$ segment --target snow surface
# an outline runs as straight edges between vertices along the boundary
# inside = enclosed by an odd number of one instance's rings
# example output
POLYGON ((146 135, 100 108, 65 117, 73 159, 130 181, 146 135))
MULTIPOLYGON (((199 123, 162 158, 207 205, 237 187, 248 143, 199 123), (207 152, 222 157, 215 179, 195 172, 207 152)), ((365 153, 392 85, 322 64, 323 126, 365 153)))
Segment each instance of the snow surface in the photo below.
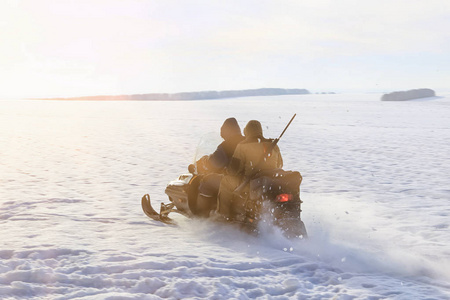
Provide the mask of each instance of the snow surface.
POLYGON ((313 95, 264 97, 184 102, 0 101, 0 226, 0 294, 2 299, 179 299, 183 298, 240 299, 450 299, 450 160, 450 96, 406 102, 381 102, 379 94, 313 95), (267 230, 261 237, 250 236, 232 227, 223 227, 207 221, 191 220, 176 215, 179 227, 159 224, 147 218, 141 211, 140 200, 143 194, 150 193, 154 202, 167 201, 164 191, 166 184, 188 169, 201 135, 218 131, 224 119, 235 116, 242 126, 250 119, 261 120, 267 137, 277 137, 295 111, 298 116, 279 143, 287 169, 299 170, 304 177, 301 196, 304 201, 302 216, 310 235, 308 240, 287 240, 279 232, 267 230))

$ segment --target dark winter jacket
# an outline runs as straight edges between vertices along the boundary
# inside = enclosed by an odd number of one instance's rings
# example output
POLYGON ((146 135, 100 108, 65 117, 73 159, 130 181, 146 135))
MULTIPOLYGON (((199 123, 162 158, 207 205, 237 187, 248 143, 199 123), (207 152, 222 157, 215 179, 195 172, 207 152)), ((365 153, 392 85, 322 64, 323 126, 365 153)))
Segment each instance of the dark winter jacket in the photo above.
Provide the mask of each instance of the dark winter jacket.
POLYGON ((224 140, 217 148, 214 153, 208 156, 203 158, 203 164, 207 172, 219 173, 223 173, 230 162, 236 147, 240 142, 244 140, 244 137, 242 136, 240 128, 235 118, 226 119, 222 126, 220 135, 224 140))

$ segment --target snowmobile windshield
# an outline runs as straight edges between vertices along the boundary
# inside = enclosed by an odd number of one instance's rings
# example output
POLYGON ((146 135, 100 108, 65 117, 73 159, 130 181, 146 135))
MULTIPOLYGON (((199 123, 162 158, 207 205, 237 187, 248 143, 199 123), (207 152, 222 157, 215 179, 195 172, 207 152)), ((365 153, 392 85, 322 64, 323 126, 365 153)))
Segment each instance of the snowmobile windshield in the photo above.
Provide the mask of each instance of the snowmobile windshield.
POLYGON ((223 142, 223 140, 217 132, 210 132, 201 137, 201 138, 197 146, 196 151, 194 157, 194 163, 204 156, 212 154, 217 148, 218 145, 223 142))

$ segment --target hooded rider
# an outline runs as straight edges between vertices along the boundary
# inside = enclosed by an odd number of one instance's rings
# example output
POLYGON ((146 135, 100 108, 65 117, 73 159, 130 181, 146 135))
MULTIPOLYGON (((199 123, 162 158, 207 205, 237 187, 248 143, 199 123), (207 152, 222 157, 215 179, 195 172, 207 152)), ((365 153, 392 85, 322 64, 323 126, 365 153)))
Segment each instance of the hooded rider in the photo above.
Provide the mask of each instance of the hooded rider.
POLYGON ((217 198, 220 182, 230 162, 236 147, 244 138, 241 133, 241 130, 237 121, 235 118, 227 118, 224 122, 220 130, 220 134, 224 141, 218 145, 217 149, 211 155, 202 157, 197 163, 197 169, 199 173, 208 174, 203 177, 198 190, 197 205, 202 212, 207 216, 210 210, 214 210, 216 208, 217 198))
MULTIPOLYGON (((283 162, 279 147, 276 145, 268 154, 272 141, 273 140, 264 138, 261 123, 255 120, 249 121, 244 129, 245 140, 238 144, 236 148, 228 169, 228 175, 224 176, 220 184, 218 199, 218 207, 217 212, 226 219, 230 219, 234 218, 236 212, 245 212, 245 197, 240 197, 235 195, 235 190, 244 182, 246 178, 251 178, 261 171, 282 168, 283 162)), ((248 183, 239 193, 244 193, 249 191, 248 183)))
POLYGON ((244 138, 241 133, 240 126, 235 118, 227 118, 224 122, 220 130, 220 135, 224 141, 216 148, 215 152, 208 156, 202 157, 197 163, 197 168, 200 173, 224 173, 225 169, 229 164, 230 162, 236 147, 244 138))

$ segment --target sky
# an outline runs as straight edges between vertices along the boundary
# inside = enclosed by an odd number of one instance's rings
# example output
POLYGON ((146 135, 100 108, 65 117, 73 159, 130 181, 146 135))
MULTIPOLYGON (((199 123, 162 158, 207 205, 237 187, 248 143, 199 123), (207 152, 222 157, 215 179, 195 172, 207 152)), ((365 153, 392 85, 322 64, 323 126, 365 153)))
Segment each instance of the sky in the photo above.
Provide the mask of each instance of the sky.
POLYGON ((348 91, 369 92, 387 92, 417 88, 431 88, 435 90, 450 90, 450 0, 342 0, 338 1, 310 0, 158 0, 1 0, 0 8, 0 98, 43 97, 67 97, 72 96, 183 92, 207 90, 227 90, 269 87, 284 88, 305 88, 312 92, 348 91))

